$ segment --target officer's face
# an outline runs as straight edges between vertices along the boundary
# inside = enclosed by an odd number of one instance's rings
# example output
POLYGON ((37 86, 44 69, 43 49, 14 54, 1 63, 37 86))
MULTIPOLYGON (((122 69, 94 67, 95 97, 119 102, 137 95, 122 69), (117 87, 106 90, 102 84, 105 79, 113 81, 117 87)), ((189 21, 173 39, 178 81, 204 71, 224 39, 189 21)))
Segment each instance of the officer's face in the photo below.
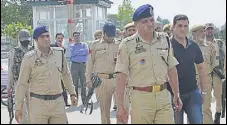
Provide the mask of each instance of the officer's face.
POLYGON ((210 27, 206 29, 206 36, 211 37, 214 35, 214 28, 210 27))
POLYGON ((144 18, 140 20, 135 23, 136 25, 136 29, 137 27, 138 32, 142 33, 147 34, 153 33, 154 29, 154 23, 155 25, 154 17, 150 17, 148 18, 144 18))
POLYGON ((61 35, 57 35, 56 40, 58 45, 61 45, 63 41, 63 36, 61 35))
POLYGON ((133 25, 132 27, 128 27, 126 31, 127 37, 131 36, 136 33, 136 29, 133 25))
POLYGON ((42 47, 49 47, 51 42, 50 37, 50 36, 49 32, 48 32, 41 34, 37 39, 37 46, 42 47))
POLYGON ((176 22, 176 23, 173 28, 174 35, 179 38, 183 39, 187 36, 189 29, 189 25, 188 20, 179 20, 177 21, 176 22))
POLYGON ((99 33, 95 35, 95 40, 101 39, 102 35, 102 33, 99 33))
POLYGON ((118 38, 122 36, 122 35, 121 31, 116 31, 116 38, 118 38))
POLYGON ((196 41, 203 41, 205 37, 205 34, 204 29, 200 29, 196 30, 193 34, 194 34, 193 37, 194 37, 196 41))
POLYGON ((105 41, 109 43, 113 42, 113 41, 115 37, 109 37, 105 34, 107 33, 104 33, 104 37, 103 37, 105 41))

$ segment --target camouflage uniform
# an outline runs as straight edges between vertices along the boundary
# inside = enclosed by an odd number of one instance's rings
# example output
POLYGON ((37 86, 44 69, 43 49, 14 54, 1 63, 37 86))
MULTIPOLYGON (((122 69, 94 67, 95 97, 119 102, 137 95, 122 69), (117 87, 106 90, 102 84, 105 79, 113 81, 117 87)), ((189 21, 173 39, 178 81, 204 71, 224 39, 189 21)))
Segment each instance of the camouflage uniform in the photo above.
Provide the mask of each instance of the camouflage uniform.
MULTIPOLYGON (((33 49, 34 48, 30 46, 26 47, 23 47, 19 42, 19 45, 12 50, 10 56, 9 61, 9 65, 8 80, 7 89, 9 90, 13 88, 14 89, 19 77, 21 63, 24 56, 27 52, 33 49)), ((26 105, 24 105, 23 110, 23 114, 22 119, 20 123, 23 124, 28 124, 29 122, 27 116, 28 112, 26 111, 27 107, 25 106, 28 106, 28 101, 26 101, 30 98, 29 97, 26 92, 26 100, 25 98, 26 105)), ((20 38, 20 34, 28 34, 28 31, 21 30, 19 33, 19 36, 20 38)))

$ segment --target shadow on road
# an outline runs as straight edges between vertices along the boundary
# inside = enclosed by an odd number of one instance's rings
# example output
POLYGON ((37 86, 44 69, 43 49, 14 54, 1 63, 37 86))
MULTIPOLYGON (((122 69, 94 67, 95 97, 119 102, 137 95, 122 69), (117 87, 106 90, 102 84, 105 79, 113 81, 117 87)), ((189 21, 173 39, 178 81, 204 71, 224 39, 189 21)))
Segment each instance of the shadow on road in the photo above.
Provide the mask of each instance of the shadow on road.
POLYGON ((77 107, 73 106, 71 106, 66 109, 66 112, 69 112, 80 111, 83 106, 84 105, 81 105, 77 107))

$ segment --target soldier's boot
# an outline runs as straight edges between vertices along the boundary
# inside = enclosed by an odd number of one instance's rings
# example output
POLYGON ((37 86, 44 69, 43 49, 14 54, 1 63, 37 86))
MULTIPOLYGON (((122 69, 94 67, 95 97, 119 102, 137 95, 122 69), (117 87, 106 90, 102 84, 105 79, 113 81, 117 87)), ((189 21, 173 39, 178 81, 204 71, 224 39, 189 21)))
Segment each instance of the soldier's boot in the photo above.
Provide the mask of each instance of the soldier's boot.
POLYGON ((214 122, 214 124, 220 124, 220 120, 221 114, 222 113, 216 112, 214 122))

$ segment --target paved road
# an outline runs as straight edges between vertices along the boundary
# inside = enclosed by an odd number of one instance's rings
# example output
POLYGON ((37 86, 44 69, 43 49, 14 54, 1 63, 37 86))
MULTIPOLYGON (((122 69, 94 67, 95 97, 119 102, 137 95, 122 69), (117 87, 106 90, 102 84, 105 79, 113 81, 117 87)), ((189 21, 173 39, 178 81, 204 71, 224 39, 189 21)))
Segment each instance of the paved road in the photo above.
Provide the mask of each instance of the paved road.
MULTIPOLYGON (((101 123, 100 118, 101 120, 100 114, 100 110, 98 104, 98 103, 94 103, 94 110, 92 114, 93 115, 89 115, 81 114, 80 111, 81 105, 81 101, 79 101, 79 106, 77 107, 67 107, 66 110, 68 118, 69 124, 71 123, 72 124, 99 124, 101 123)), ((6 107, 3 105, 1 105, 1 124, 8 124, 9 120, 8 112, 6 107)), ((111 109, 111 122, 112 124, 116 124, 116 112, 111 109)), ((226 124, 226 118, 222 118, 221 121, 222 124, 226 124)), ((212 103, 212 111, 215 112, 215 103, 212 103)), ((95 96, 92 97, 92 98, 94 102, 96 102, 95 96)), ((185 124, 187 120, 186 115, 185 114, 185 124)), ((15 118, 13 121, 14 125, 16 123, 15 118)))

